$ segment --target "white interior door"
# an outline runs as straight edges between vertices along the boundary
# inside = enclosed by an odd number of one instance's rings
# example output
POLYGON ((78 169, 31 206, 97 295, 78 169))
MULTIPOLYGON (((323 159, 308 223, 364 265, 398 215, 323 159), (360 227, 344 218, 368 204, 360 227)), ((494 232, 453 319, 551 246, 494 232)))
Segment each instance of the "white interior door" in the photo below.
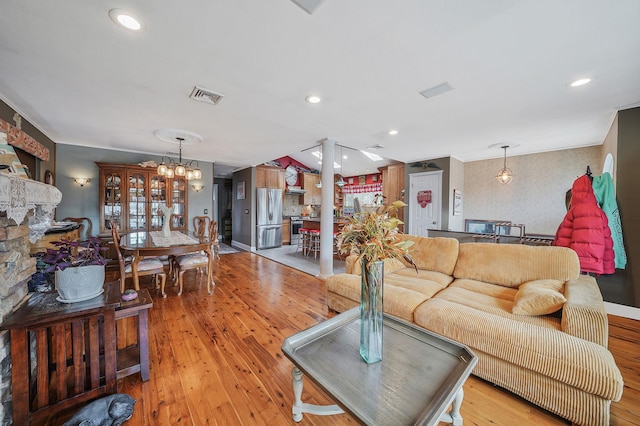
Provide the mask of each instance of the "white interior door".
POLYGON ((428 229, 441 229, 441 209, 442 175, 442 170, 438 171, 410 174, 410 192, 408 205, 410 212, 409 219, 410 235, 428 236, 428 229))

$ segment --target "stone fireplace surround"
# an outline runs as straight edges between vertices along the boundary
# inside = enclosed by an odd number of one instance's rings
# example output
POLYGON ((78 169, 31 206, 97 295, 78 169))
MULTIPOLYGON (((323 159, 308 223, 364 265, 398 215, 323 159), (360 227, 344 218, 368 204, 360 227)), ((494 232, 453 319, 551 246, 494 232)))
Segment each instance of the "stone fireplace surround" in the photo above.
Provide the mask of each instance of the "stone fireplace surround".
MULTIPOLYGON (((28 297, 28 283, 32 274, 36 272, 35 258, 30 257, 30 238, 33 242, 45 232, 34 227, 30 230, 29 223, 40 223, 43 216, 50 216, 63 197, 60 191, 53 186, 12 175, 0 173, 0 323, 28 297)), ((0 425, 12 424, 11 365, 9 332, 4 331, 0 333, 0 402, 0 425)))

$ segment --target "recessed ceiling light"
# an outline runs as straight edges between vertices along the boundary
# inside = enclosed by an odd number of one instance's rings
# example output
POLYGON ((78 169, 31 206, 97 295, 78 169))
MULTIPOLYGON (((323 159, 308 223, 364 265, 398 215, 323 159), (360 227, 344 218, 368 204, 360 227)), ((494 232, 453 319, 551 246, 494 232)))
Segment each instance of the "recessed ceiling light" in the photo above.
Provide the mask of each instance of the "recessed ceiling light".
POLYGON ((389 130, 388 133, 390 135, 396 135, 398 134, 398 130, 392 129, 393 130, 389 130))
POLYGON ((579 79, 572 82, 570 84, 571 87, 578 87, 586 84, 590 82, 591 82, 591 78, 581 78, 583 79, 579 79))
POLYGON ((320 102, 321 100, 321 98, 317 96, 314 95, 310 95, 305 98, 306 102, 313 104, 316 104, 320 102))
POLYGON ((109 11, 109 15, 113 22, 122 27, 129 30, 134 31, 141 31, 143 28, 142 21, 135 17, 130 13, 124 10, 120 9, 112 9, 109 11))

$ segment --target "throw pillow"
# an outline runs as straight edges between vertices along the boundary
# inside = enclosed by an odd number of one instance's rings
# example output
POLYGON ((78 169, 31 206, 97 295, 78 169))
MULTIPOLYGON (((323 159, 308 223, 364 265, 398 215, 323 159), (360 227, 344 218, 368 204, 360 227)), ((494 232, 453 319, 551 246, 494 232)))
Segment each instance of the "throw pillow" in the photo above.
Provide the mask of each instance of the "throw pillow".
POLYGON ((517 293, 514 299, 514 303, 512 309, 512 314, 534 316, 550 314, 559 310, 567 300, 561 292, 564 283, 558 280, 545 279, 532 281, 520 285, 517 293))

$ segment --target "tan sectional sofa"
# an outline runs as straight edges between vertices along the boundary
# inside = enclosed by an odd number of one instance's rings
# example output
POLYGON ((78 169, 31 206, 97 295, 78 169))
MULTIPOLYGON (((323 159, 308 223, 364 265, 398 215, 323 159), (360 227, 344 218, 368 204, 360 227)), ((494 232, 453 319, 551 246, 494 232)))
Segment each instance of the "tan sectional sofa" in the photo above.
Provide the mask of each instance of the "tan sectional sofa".
MULTIPOLYGON (((572 250, 558 247, 538 247, 515 244, 459 243, 456 239, 402 236, 415 241, 411 254, 419 271, 397 260, 385 260, 384 303, 385 312, 468 345, 480 358, 473 373, 577 424, 608 426, 610 403, 620 399, 623 389, 622 377, 607 346, 608 338, 608 321, 600 291, 594 278, 580 274, 578 257, 572 250)), ((329 307, 338 312, 357 306, 360 300, 360 267, 354 255, 347 257, 347 273, 330 276, 326 281, 329 307)))

